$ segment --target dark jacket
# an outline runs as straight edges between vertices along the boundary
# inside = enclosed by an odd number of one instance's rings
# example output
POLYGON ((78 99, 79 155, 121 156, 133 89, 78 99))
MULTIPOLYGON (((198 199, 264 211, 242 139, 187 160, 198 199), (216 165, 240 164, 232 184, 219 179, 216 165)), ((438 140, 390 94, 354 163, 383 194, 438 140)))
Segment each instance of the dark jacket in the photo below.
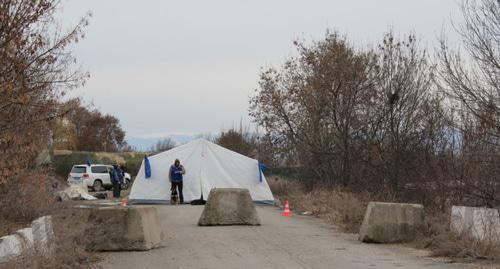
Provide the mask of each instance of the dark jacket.
POLYGON ((181 165, 180 164, 177 168, 174 164, 170 168, 169 174, 169 178, 171 182, 175 182, 178 183, 183 181, 183 174, 185 174, 185 170, 183 166, 181 165))
POLYGON ((114 167, 111 171, 110 173, 111 179, 112 182, 117 183, 123 183, 124 175, 123 171, 118 167, 114 167))

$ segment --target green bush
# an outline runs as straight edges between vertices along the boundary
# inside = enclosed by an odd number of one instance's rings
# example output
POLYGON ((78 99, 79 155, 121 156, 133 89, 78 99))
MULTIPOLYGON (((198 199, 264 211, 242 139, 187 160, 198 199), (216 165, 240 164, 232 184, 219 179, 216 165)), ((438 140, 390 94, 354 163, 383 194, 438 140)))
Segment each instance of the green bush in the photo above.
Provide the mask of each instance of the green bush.
POLYGON ((130 173, 132 177, 135 177, 137 174, 139 170, 143 160, 144 156, 140 154, 135 154, 135 156, 129 156, 129 158, 126 158, 126 162, 123 166, 124 170, 129 173, 130 173))

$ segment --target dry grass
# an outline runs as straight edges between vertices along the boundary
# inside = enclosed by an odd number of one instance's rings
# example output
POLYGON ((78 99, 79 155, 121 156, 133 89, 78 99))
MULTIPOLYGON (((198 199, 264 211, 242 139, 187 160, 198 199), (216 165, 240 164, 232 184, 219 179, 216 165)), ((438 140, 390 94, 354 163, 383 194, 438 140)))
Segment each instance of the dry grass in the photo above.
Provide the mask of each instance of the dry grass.
POLYGON ((0 235, 5 235, 13 232, 30 224, 32 220, 44 215, 50 214, 54 209, 56 205, 55 200, 50 190, 46 180, 47 176, 40 172, 40 174, 36 173, 22 175, 11 180, 9 184, 0 188, 0 204, 5 206, 0 206, 0 235))
POLYGON ((8 264, 1 264, 0 268, 49 268, 59 269, 74 268, 78 269, 83 268, 95 268, 96 256, 92 253, 86 252, 85 247, 86 239, 84 235, 84 230, 87 224, 87 219, 85 211, 67 208, 61 203, 56 202, 50 182, 44 174, 40 176, 26 176, 14 181, 16 183, 10 185, 8 189, 2 189, 0 197, 0 201, 2 205, 10 205, 0 207, 0 234, 10 234, 21 228, 28 227, 34 219, 46 215, 51 215, 55 237, 55 249, 52 257, 44 257, 33 254, 24 256, 8 264))
MULTIPOLYGON (((299 212, 309 211, 313 215, 327 220, 338 227, 344 232, 355 233, 359 232, 367 205, 371 201, 390 201, 394 199, 376 196, 366 193, 355 193, 347 190, 331 188, 317 187, 307 188, 298 180, 286 180, 275 177, 269 177, 268 182, 273 193, 280 201, 289 200, 292 210, 299 212)), ((428 213, 426 218, 428 225, 427 233, 417 240, 414 247, 429 249, 433 256, 448 257, 458 261, 472 261, 483 260, 488 262, 489 268, 497 268, 492 266, 500 266, 500 242, 490 241, 480 241, 464 235, 457 236, 450 231, 450 212, 428 213)))
POLYGON ((450 213, 442 213, 437 215, 428 215, 426 219, 428 224, 428 232, 427 237, 422 239, 417 242, 417 246, 427 248, 431 250, 434 256, 447 257, 460 261, 467 260, 471 261, 476 260, 484 260, 496 263, 500 267, 497 262, 500 262, 500 241, 496 240, 486 240, 482 241, 474 238, 466 234, 458 235, 454 233, 450 230, 450 213))
POLYGON ((40 255, 27 255, 15 260, 8 264, 2 265, 6 268, 21 269, 41 268, 39 269, 79 269, 100 268, 97 264, 100 258, 97 254, 85 250, 86 240, 84 233, 87 222, 87 213, 83 210, 67 209, 61 207, 56 213, 52 215, 54 227, 55 241, 54 246, 55 248, 52 256, 48 257, 44 257, 40 255))
POLYGON ((339 227, 342 231, 350 233, 357 233, 361 225, 367 205, 374 197, 366 193, 362 194, 355 193, 348 191, 339 189, 316 186, 309 190, 302 184, 298 181, 283 180, 276 177, 270 177, 268 182, 272 191, 281 201, 288 200, 292 210, 300 212, 309 212, 313 215, 325 219, 339 227))

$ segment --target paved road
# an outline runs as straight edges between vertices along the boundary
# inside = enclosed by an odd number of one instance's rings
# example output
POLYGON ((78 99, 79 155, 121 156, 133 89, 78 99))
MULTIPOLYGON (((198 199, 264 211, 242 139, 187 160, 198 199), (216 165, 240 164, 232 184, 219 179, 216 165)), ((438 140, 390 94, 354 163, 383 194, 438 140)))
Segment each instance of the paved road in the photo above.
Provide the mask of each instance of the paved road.
POLYGON ((109 269, 128 269, 137 268, 144 269, 167 268, 305 268, 331 268, 352 269, 357 268, 387 269, 394 268, 403 269, 424 268, 449 269, 470 268, 464 265, 450 264, 424 257, 423 252, 395 245, 377 245, 363 244, 357 241, 355 236, 339 233, 321 220, 312 217, 296 216, 289 218, 282 217, 275 207, 257 207, 263 226, 255 227, 240 226, 220 227, 199 227, 195 225, 204 207, 185 205, 182 206, 158 206, 164 234, 164 247, 146 252, 106 252, 103 267, 109 269))

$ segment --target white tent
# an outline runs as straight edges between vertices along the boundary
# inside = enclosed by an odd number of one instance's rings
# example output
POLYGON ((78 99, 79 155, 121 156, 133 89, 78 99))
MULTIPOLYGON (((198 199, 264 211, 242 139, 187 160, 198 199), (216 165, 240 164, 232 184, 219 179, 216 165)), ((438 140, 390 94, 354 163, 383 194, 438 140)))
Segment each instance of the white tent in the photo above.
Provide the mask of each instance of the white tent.
POLYGON ((185 202, 199 199, 202 193, 205 200, 209 193, 212 188, 245 188, 249 190, 253 201, 270 202, 274 199, 267 182, 259 167, 258 161, 227 149, 203 139, 198 139, 188 143, 150 157, 148 157, 151 170, 151 177, 146 178, 144 160, 132 187, 128 203, 167 203, 170 199, 170 183, 168 177, 169 170, 175 159, 179 159, 186 170, 183 181, 183 193, 185 202))

